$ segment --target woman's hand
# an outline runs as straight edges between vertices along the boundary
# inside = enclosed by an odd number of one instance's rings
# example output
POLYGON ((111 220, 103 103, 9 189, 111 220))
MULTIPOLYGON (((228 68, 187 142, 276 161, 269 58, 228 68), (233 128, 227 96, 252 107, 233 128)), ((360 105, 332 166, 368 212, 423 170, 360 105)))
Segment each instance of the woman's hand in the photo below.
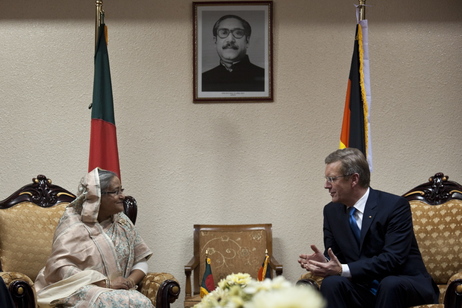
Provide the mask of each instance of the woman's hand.
POLYGON ((118 277, 110 281, 110 283, 109 288, 114 289, 123 289, 128 290, 134 288, 136 285, 132 278, 125 278, 121 276, 118 277))
POLYGON ((106 280, 95 283, 97 285, 101 287, 104 287, 112 289, 123 289, 128 290, 132 289, 137 288, 137 284, 143 279, 145 275, 143 271, 136 269, 131 272, 129 277, 127 278, 122 277, 124 276, 120 276, 111 280, 106 279, 106 280))

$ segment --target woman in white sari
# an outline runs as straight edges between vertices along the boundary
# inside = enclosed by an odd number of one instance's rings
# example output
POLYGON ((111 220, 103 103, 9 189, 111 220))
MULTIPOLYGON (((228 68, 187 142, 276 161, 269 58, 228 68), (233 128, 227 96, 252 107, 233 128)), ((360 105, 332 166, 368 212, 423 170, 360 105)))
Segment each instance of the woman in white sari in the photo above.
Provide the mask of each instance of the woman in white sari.
POLYGON ((119 178, 112 172, 96 168, 85 176, 80 183, 78 196, 66 209, 55 231, 52 252, 45 267, 41 270, 35 282, 35 287, 40 307, 154 307, 149 299, 136 290, 136 286, 144 277, 148 270, 147 259, 153 254, 136 231, 130 220, 123 212, 123 189, 119 178))

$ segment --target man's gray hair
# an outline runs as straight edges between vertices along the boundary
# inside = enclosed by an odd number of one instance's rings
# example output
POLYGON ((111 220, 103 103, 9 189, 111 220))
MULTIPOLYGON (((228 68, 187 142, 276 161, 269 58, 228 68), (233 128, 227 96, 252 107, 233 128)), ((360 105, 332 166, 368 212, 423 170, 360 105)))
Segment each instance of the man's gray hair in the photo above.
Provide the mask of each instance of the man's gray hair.
POLYGON ((370 183, 370 171, 368 163, 363 153, 359 150, 355 148, 346 148, 337 150, 328 155, 325 160, 325 164, 330 164, 339 161, 341 162, 340 172, 341 171, 343 175, 351 175, 357 173, 359 174, 359 185, 363 187, 369 187, 370 183))

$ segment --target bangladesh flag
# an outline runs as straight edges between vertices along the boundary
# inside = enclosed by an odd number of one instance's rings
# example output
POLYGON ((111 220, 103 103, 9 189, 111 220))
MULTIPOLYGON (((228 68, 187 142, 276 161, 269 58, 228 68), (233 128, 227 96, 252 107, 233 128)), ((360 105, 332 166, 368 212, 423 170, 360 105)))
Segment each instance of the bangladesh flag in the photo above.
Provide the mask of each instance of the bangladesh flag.
POLYGON ((91 133, 90 138, 89 171, 97 167, 114 172, 120 177, 120 172, 118 151, 113 99, 111 79, 107 46, 106 31, 106 27, 103 23, 99 28, 99 33, 96 51, 94 61, 94 75, 93 96, 91 118, 91 133))
POLYGON ((215 290, 215 285, 212 273, 211 266, 211 262, 210 258, 206 257, 205 268, 204 274, 203 277, 200 288, 200 294, 201 298, 203 297, 214 290, 215 290))

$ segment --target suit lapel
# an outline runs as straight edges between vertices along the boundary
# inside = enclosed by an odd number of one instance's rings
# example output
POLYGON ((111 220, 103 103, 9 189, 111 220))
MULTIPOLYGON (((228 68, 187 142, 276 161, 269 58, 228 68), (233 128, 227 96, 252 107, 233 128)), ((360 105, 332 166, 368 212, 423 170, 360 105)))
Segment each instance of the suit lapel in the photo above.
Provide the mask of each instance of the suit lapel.
POLYGON ((375 218, 378 209, 377 204, 378 204, 377 199, 377 192, 371 188, 370 187, 370 191, 368 199, 366 203, 362 221, 362 224, 360 238, 360 247, 362 247, 365 236, 367 233, 371 225, 375 218))

